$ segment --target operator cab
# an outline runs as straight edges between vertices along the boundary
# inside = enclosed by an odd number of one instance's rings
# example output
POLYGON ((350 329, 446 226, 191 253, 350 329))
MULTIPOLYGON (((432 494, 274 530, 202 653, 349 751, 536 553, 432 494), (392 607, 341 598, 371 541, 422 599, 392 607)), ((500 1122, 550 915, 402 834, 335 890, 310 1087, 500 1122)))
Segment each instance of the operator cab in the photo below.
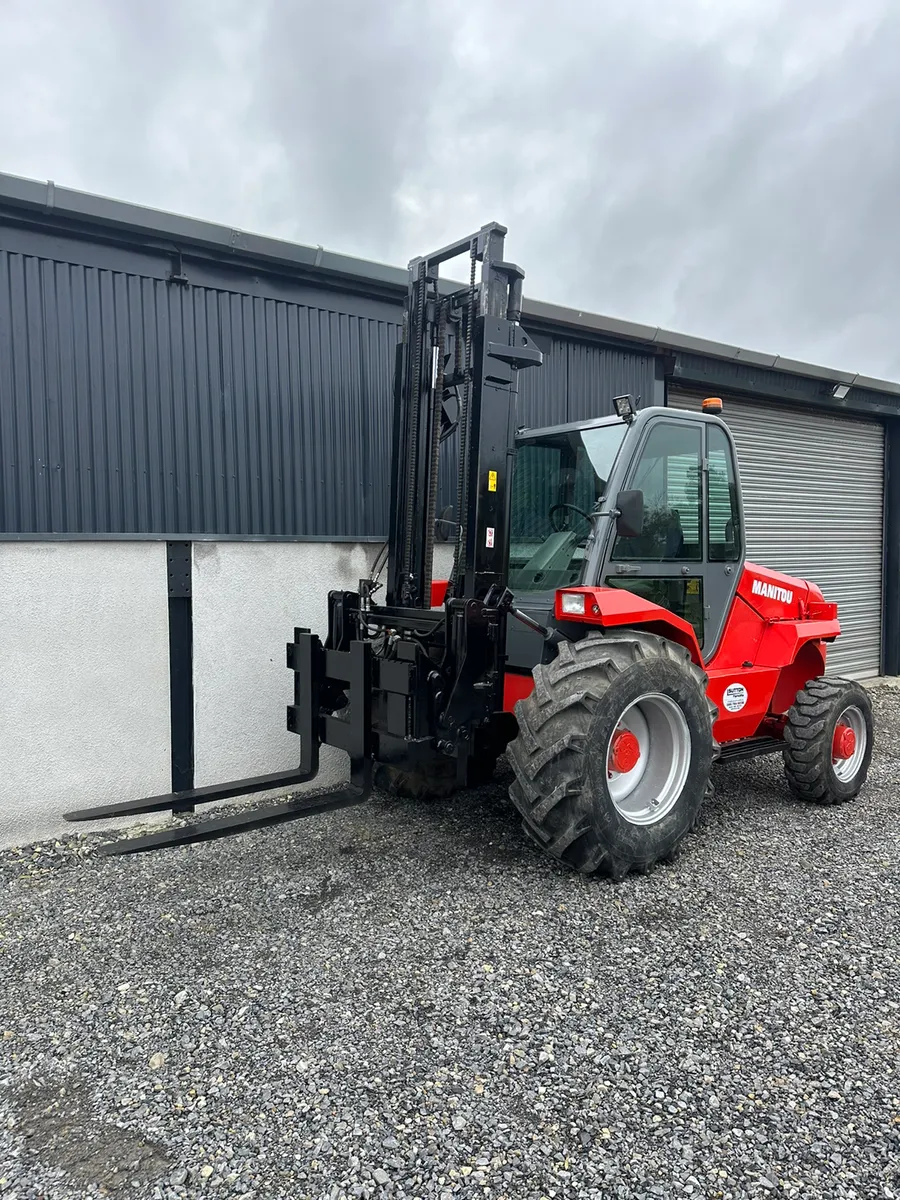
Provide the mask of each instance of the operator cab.
MULTIPOLYGON (((715 415, 652 406, 632 414, 520 433, 517 442, 511 504, 509 583, 518 607, 543 624, 551 623, 556 589, 599 584, 628 590, 680 616, 693 626, 706 661, 716 648, 738 583, 744 555, 740 489, 733 443, 726 425, 715 415)), ((541 639, 518 622, 510 622, 507 637, 508 667, 530 671, 543 653, 541 639)))

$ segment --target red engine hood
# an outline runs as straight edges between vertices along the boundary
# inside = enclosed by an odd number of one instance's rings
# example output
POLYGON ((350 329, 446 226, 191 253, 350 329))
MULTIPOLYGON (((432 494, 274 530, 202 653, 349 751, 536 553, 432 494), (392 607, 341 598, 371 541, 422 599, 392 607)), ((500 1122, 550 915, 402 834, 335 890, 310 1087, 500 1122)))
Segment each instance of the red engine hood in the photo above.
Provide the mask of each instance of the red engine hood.
POLYGON ((783 620, 811 618, 826 619, 836 616, 837 605, 827 603, 820 589, 813 583, 771 569, 746 562, 737 593, 765 620, 783 620))

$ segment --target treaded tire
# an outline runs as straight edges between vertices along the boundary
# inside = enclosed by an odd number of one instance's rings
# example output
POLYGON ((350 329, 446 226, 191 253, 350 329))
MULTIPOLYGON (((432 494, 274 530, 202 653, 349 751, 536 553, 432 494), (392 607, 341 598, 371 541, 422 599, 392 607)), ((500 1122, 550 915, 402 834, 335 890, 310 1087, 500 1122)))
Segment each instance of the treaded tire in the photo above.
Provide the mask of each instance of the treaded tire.
POLYGON ((797 798, 825 805, 844 803, 856 797, 866 780, 873 750, 873 722, 871 702, 864 688, 854 681, 823 675, 808 682, 798 694, 788 714, 784 734, 783 761, 790 789, 797 798), (840 717, 848 707, 855 707, 861 714, 865 724, 866 747, 852 779, 842 780, 836 773, 832 757, 832 747, 835 729, 840 717))
POLYGON ((549 854, 584 874, 600 873, 619 880, 633 870, 646 873, 656 862, 674 859, 684 838, 695 827, 708 786, 710 769, 718 750, 711 731, 719 712, 706 695, 707 676, 685 649, 661 637, 632 629, 611 634, 591 633, 579 642, 562 642, 553 662, 535 667, 532 695, 516 704, 519 734, 506 751, 516 777, 509 791, 527 833, 549 854), (674 700, 686 720, 690 740, 688 773, 673 805, 655 824, 632 824, 616 807, 608 789, 606 749, 624 711, 637 699, 651 693, 661 694, 674 700))

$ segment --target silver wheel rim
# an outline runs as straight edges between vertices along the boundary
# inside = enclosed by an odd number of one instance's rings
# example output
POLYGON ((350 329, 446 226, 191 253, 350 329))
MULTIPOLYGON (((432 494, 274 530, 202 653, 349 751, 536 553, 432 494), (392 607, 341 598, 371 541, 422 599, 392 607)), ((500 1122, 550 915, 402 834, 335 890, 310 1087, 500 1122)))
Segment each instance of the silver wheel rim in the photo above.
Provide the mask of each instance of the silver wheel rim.
POLYGON ((622 714, 607 744, 604 765, 607 775, 607 787, 616 810, 624 819, 635 825, 651 825, 663 819, 676 803, 684 788, 691 762, 691 738, 686 718, 680 706, 668 696, 661 694, 648 694, 634 701, 622 714), (613 743, 617 733, 628 730, 637 739, 641 755, 633 768, 626 772, 614 771, 611 766, 613 743))
POLYGON ((832 757, 832 768, 837 779, 843 783, 851 782, 859 772, 866 752, 868 735, 865 719, 861 710, 855 705, 846 708, 839 716, 835 728, 842 725, 849 727, 855 735, 855 748, 853 753, 849 758, 843 759, 832 757))

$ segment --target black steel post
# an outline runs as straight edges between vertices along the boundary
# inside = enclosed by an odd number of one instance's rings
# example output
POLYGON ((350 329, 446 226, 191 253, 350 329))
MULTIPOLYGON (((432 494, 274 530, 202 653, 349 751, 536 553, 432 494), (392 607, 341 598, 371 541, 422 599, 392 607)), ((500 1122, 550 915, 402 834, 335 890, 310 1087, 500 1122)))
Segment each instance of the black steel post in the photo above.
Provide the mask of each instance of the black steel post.
MULTIPOLYGON (((189 541, 167 542, 169 663, 171 784, 174 793, 194 788, 194 716, 193 711, 191 545, 189 541)), ((193 805, 184 804, 177 811, 193 811, 193 805)))

